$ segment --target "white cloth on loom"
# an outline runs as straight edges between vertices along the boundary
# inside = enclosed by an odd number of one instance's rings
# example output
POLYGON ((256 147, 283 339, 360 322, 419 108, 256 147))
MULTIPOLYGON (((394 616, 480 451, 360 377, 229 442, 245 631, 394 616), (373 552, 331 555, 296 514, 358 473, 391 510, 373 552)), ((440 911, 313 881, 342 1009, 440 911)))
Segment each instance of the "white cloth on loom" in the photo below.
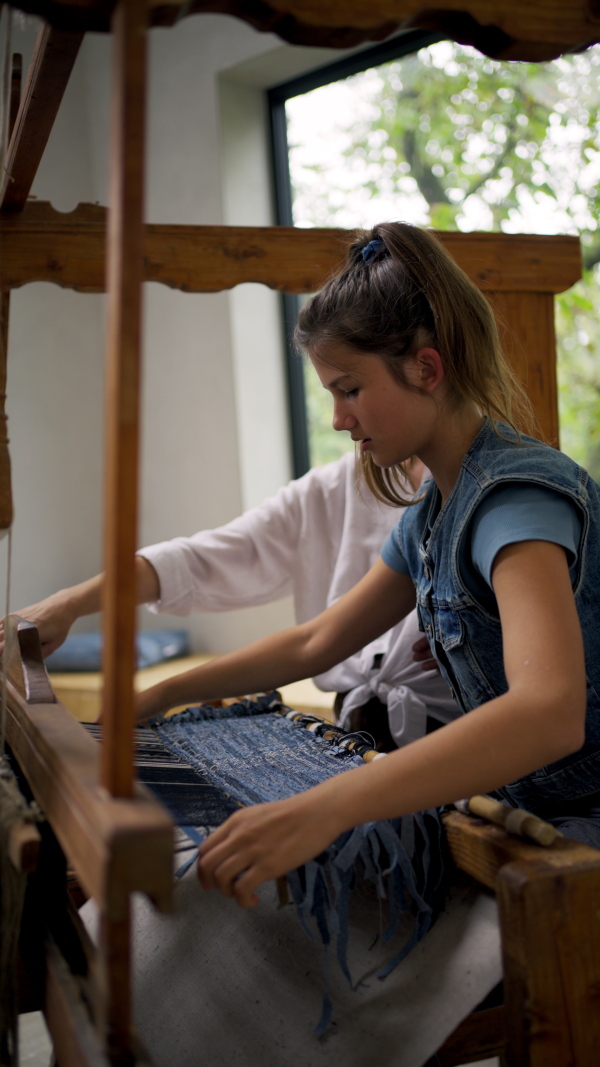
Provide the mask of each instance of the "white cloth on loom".
MULTIPOLYGON (((338 1067, 421 1067, 452 1031, 495 986, 502 976, 499 930, 495 898, 474 885, 453 887, 444 909, 429 933, 384 980, 377 980, 376 971, 397 952, 409 928, 403 924, 392 946, 373 942, 381 923, 380 906, 370 885, 359 892, 351 910, 348 962, 356 989, 350 989, 331 948, 328 968, 335 1026, 320 1040, 312 1032, 320 1015, 323 986, 322 947, 319 939, 311 941, 302 929, 292 906, 278 909, 272 882, 260 890, 261 904, 252 911, 245 911, 216 892, 201 892, 194 865, 175 887, 176 912, 161 916, 144 898, 136 897, 133 916, 134 1021, 156 1067, 198 1067, 199 1062, 214 1067, 338 1067)), ((80 913, 94 937, 97 915, 94 902, 89 900, 80 913)))
MULTIPOLYGON (((340 460, 315 469, 279 490, 274 496, 223 527, 164 542, 142 549, 141 553, 154 567, 160 580, 161 598, 149 610, 184 615, 194 612, 224 611, 263 604, 293 594, 296 619, 299 624, 319 614, 355 585, 375 561, 388 534, 403 511, 377 502, 365 487, 357 489, 354 457, 349 453, 340 460)), ((412 658, 412 644, 421 636, 414 611, 405 620, 359 652, 313 680, 324 691, 348 692, 342 714, 342 725, 351 710, 375 696, 388 705, 391 731, 398 746, 425 734, 427 713, 445 723, 460 714, 444 680, 434 671, 424 672, 412 658)))

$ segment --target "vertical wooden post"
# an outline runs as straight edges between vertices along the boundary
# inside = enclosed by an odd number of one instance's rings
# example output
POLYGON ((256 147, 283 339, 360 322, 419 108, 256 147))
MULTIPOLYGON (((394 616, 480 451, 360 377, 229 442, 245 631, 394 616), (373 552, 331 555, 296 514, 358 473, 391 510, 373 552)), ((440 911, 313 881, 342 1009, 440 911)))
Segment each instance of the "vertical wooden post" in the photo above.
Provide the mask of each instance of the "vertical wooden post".
POLYGON ((7 425, 5 411, 8 337, 10 290, 0 289, 0 530, 8 529, 12 523, 13 513, 10 459, 8 445, 7 425))
POLYGON ((523 861, 507 864, 498 872, 497 889, 503 945, 507 1039, 506 1064, 512 1067, 596 1067, 600 1042, 600 868, 598 864, 576 864, 559 869, 542 859, 538 863, 523 861))
POLYGON ((128 894, 123 893, 120 908, 111 907, 100 915, 99 934, 99 945, 101 953, 103 983, 104 1017, 100 1020, 105 1032, 105 1046, 108 1057, 113 1067, 131 1067, 133 1060, 132 1054, 133 1036, 131 1021, 131 992, 130 969, 131 926, 128 894))
MULTIPOLYGON (((103 608, 104 656, 102 783, 113 796, 130 797, 134 789, 133 750, 136 589, 134 559, 137 538, 142 256, 145 89, 147 7, 145 0, 119 0, 113 15, 113 84, 106 270, 108 302, 104 527, 105 587, 103 608)), ((100 941, 105 984, 104 1024, 109 1057, 115 1066, 131 1062, 130 916, 128 895, 121 891, 118 901, 110 899, 100 918, 100 941)))
POLYGON ((523 383, 536 413, 542 436, 550 444, 558 448, 559 441, 557 373, 556 368, 556 341, 554 321, 554 294, 550 292, 522 292, 503 291, 494 293, 491 302, 499 315, 501 340, 513 368, 523 383))
POLYGON ((107 236, 107 287, 108 297, 104 547, 106 579, 104 599, 104 740, 102 748, 102 783, 112 795, 122 797, 133 795, 133 745, 136 587, 134 565, 137 531, 137 517, 142 255, 145 84, 147 6, 144 0, 119 0, 113 16, 113 89, 108 231, 107 236))

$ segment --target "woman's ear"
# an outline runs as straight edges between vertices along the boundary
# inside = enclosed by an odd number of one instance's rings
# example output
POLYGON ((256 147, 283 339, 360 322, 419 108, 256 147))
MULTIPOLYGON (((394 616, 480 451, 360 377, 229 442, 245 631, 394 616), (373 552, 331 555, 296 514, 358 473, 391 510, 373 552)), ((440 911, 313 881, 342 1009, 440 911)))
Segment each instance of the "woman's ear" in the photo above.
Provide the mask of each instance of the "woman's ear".
POLYGON ((438 351, 433 348, 422 348, 412 357, 415 379, 414 384, 427 393, 433 393, 444 379, 445 373, 442 359, 438 351))

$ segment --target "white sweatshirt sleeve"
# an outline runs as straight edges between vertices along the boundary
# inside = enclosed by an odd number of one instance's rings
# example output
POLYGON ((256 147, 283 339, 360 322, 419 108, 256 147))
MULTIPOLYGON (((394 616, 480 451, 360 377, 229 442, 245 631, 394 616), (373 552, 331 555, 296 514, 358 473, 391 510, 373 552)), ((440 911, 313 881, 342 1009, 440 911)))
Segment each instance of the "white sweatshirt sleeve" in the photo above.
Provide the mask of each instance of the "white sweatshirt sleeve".
MULTIPOLYGON (((357 489, 353 456, 349 453, 336 462, 315 469, 279 490, 274 496, 224 526, 153 545, 140 552, 157 570, 162 598, 148 607, 152 611, 183 615, 195 612, 219 612, 268 603, 293 593, 296 621, 303 622, 314 617, 354 586, 373 564, 392 526, 399 520, 401 510, 376 503, 366 488, 357 489)), ((362 702, 376 695, 389 705, 392 731, 399 745, 423 733, 428 711, 443 721, 459 713, 446 685, 436 672, 424 672, 412 659, 412 643, 420 636, 415 612, 402 623, 314 680, 322 690, 355 691, 362 702)), ((349 692, 348 709, 357 704, 349 692)))
MULTIPOLYGON (((354 457, 348 456, 339 461, 314 470, 279 490, 275 495, 222 527, 159 543, 143 549, 139 553, 153 565, 159 578, 161 594, 159 601, 149 606, 152 611, 183 615, 195 612, 216 612, 263 604, 294 594, 297 621, 305 621, 327 607, 330 587, 339 569, 340 542, 344 541, 347 481, 354 457)), ((347 583, 348 590, 365 572, 372 561, 373 552, 362 547, 357 538, 353 564, 347 583)))

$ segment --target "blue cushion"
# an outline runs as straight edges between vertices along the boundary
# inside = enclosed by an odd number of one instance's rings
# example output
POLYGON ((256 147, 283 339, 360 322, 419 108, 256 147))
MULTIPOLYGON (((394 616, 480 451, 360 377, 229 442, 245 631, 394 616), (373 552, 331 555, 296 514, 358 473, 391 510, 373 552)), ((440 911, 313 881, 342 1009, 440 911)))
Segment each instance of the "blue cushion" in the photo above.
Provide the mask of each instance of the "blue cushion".
MULTIPOLYGON (((95 672, 101 670, 103 638, 99 631, 69 635, 63 644, 45 660, 48 671, 59 672, 95 672)), ((139 670, 171 659, 189 655, 189 636, 186 630, 159 630, 140 633, 136 638, 136 665, 139 670)))

